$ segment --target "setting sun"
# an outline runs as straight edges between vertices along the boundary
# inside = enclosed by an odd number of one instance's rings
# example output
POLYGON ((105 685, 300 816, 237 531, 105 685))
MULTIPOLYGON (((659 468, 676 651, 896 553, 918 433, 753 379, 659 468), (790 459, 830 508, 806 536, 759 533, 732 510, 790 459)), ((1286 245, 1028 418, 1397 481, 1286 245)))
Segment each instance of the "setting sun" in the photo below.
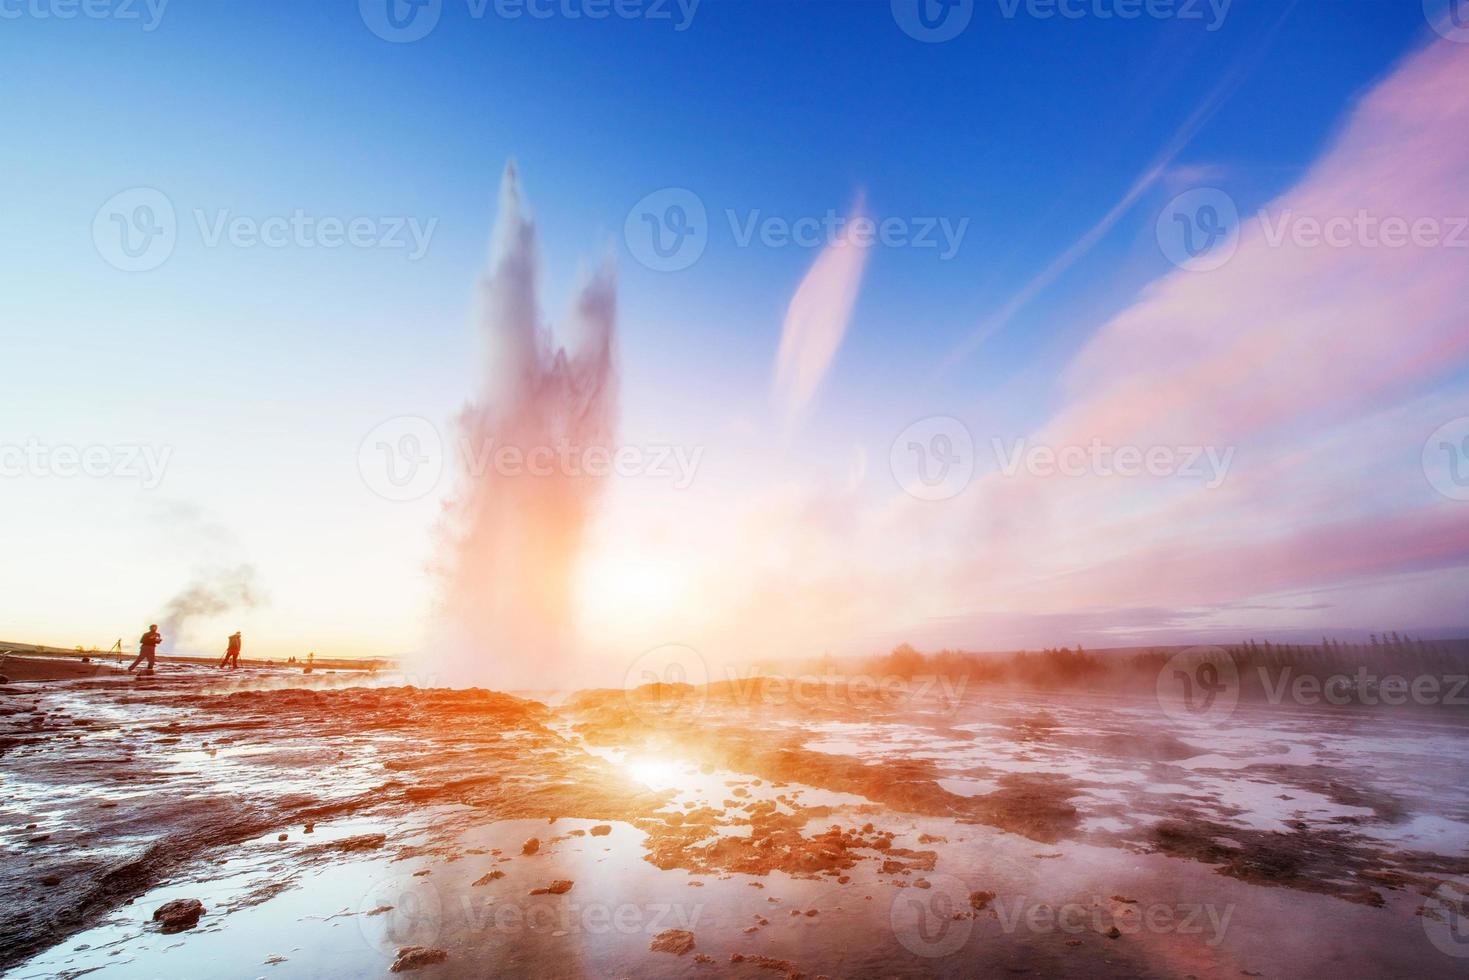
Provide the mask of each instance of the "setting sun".
POLYGON ((688 574, 674 560, 655 554, 634 554, 607 552, 591 555, 582 566, 578 580, 578 606, 584 623, 588 628, 618 632, 631 630, 667 619, 675 613, 688 591, 688 574))

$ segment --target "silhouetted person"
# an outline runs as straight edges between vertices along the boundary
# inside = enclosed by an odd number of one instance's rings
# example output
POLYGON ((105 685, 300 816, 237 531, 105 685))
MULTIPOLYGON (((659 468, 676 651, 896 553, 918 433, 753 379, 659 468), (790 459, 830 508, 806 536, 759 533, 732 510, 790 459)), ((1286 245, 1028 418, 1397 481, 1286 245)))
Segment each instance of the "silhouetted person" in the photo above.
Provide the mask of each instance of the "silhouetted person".
POLYGON ((227 650, 220 665, 221 668, 226 667, 233 669, 238 667, 242 644, 241 633, 237 631, 228 638, 227 650))
POLYGON ((152 670, 155 665, 155 658, 156 648, 161 644, 163 637, 158 631, 158 626, 154 623, 140 639, 140 651, 138 656, 128 669, 131 673, 145 658, 147 662, 147 669, 152 670))

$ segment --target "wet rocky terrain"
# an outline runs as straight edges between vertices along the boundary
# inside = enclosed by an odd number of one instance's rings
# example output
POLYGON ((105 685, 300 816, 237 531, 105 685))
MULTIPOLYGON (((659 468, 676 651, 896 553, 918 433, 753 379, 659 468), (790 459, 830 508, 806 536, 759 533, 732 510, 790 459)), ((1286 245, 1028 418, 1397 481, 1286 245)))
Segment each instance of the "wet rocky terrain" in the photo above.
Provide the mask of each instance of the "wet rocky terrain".
POLYGON ((1215 727, 1172 718, 1148 700, 990 690, 959 698, 912 687, 876 692, 830 681, 799 693, 761 682, 580 692, 552 703, 483 691, 420 690, 380 680, 259 673, 246 679, 179 667, 150 677, 0 686, 0 972, 5 976, 351 977, 405 973, 434 976, 1150 976, 1457 976, 1465 966, 1463 883, 1469 872, 1469 728, 1448 715, 1249 707, 1215 727))

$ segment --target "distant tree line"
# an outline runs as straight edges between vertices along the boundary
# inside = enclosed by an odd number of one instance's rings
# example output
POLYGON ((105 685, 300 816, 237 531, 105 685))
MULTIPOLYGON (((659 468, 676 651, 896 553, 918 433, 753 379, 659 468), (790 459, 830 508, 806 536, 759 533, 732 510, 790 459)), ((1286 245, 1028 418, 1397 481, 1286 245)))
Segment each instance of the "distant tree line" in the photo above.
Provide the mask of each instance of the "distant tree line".
POLYGON ((981 653, 947 648, 928 654, 904 642, 884 654, 838 660, 828 655, 794 665, 797 673, 860 674, 909 678, 933 675, 965 679, 968 684, 1016 684, 1044 688, 1150 688, 1171 658, 1188 649, 1201 657, 1232 660, 1248 690, 1258 689, 1258 668, 1323 677, 1367 668, 1380 673, 1463 673, 1469 669, 1469 639, 1427 640, 1394 631, 1371 634, 1368 643, 1348 643, 1323 637, 1317 644, 1249 640, 1227 646, 1160 646, 1114 649, 1092 654, 1079 645, 999 653, 981 653))

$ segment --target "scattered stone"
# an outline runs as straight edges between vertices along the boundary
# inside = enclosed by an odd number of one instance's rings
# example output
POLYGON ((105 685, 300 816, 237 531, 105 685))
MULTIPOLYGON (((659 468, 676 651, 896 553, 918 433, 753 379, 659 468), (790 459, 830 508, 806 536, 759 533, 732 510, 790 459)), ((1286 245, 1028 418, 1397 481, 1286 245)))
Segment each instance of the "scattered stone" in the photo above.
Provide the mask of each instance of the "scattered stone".
POLYGON ((431 869, 422 869, 413 873, 413 877, 423 877, 430 876, 432 873, 431 869))
POLYGON ((444 962, 447 958, 447 952, 441 949, 416 946, 407 946, 399 949, 397 958, 390 968, 393 973, 412 971, 430 965, 444 962))
POLYGON ((277 840, 282 842, 288 840, 288 834, 282 833, 278 835, 277 840))
POLYGON ((371 917, 387 913, 394 910, 394 906, 388 905, 382 905, 364 913, 365 916, 371 917))
POLYGON ((505 872, 496 869, 491 871, 472 883, 472 886, 483 886, 493 881, 506 877, 505 872))
POLYGON ((1112 901, 1127 904, 1138 904, 1138 900, 1126 898, 1119 895, 1114 895, 1110 897, 1112 901))
POLYGON ((523 843, 522 852, 523 855, 532 855, 538 852, 540 848, 540 842, 538 838, 532 837, 523 843))
POLYGON ((271 955, 264 960, 264 965, 272 965, 287 962, 287 958, 279 955, 271 955))
POLYGON ((61 878, 54 875, 48 875, 40 878, 40 884, 44 886, 51 887, 58 886, 61 882, 61 878))
POLYGON ((198 899, 178 899, 164 904, 156 909, 153 914, 153 920, 161 923, 161 932, 168 934, 175 933, 191 929, 197 924, 206 909, 198 899))
POLYGON ((605 824, 593 826, 590 830, 590 834, 593 836, 605 836, 611 834, 612 826, 605 824))
POLYGON ((928 880, 919 878, 913 882, 913 886, 920 889, 928 889, 932 887, 928 880))
POLYGON ((686 930, 672 929, 662 931, 654 938, 650 945, 650 951, 665 952, 677 955, 683 955, 695 948, 695 940, 693 934, 686 930))
POLYGON ((1115 926, 1110 927, 1105 934, 1108 938, 1115 939, 1120 938, 1121 934, 1120 930, 1115 926))
POLYGON ((713 964, 716 962, 713 957, 709 956, 710 955, 700 953, 695 955, 695 962, 703 964, 713 964))
POLYGON ((550 885, 541 888, 533 889, 529 894, 533 896, 549 894, 558 895, 564 894, 573 888, 573 882, 569 880, 553 880, 550 885))
POLYGON ((976 891, 970 893, 969 900, 971 907, 976 911, 984 911, 995 898, 997 894, 987 891, 976 891))

